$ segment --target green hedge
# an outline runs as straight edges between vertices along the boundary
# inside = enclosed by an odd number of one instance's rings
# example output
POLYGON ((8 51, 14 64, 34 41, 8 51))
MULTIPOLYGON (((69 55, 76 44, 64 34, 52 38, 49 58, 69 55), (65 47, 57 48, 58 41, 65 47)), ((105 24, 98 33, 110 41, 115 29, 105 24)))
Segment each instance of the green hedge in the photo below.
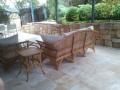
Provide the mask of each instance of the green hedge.
POLYGON ((78 10, 79 14, 79 19, 80 21, 83 20, 81 21, 86 20, 90 20, 91 19, 91 15, 92 7, 90 4, 85 4, 87 5, 79 5, 79 12, 78 10))
MULTIPOLYGON (((75 21, 87 21, 91 20, 91 16, 92 6, 89 4, 85 4, 83 5, 79 5, 76 7, 71 6, 71 7, 60 6, 59 9, 60 7, 59 12, 59 17, 61 21, 62 22, 73 21, 77 22, 75 21)), ((98 20, 120 20, 120 4, 116 5, 117 6, 112 5, 112 6, 106 3, 97 3, 95 6, 95 19, 98 20)))
POLYGON ((59 17, 65 17, 66 14, 69 8, 64 6, 65 5, 59 5, 59 7, 58 11, 59 17))
POLYGON ((95 5, 96 13, 96 19, 100 20, 103 19, 110 19, 112 15, 112 10, 110 9, 112 9, 110 5, 105 3, 99 3, 95 5))
POLYGON ((115 19, 120 20, 120 4, 119 4, 115 6, 113 10, 113 19, 115 19))
POLYGON ((70 7, 66 14, 66 20, 69 21, 79 21, 79 11, 78 13, 79 9, 78 7, 70 7))

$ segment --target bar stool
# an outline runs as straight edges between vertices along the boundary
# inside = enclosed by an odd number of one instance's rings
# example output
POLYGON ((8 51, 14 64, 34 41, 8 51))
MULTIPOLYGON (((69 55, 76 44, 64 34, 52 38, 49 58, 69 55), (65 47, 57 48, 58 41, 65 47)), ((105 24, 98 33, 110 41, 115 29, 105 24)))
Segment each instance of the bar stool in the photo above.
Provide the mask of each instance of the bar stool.
POLYGON ((22 66, 24 66, 26 70, 27 76, 27 80, 26 81, 30 80, 29 79, 29 72, 31 72, 31 71, 34 65, 35 66, 40 66, 41 69, 43 74, 45 74, 44 70, 42 69, 42 65, 41 61, 42 57, 41 58, 42 52, 43 51, 39 48, 33 47, 27 47, 29 48, 24 48, 17 51, 17 52, 20 57, 20 70, 17 76, 21 73, 22 69, 22 66))

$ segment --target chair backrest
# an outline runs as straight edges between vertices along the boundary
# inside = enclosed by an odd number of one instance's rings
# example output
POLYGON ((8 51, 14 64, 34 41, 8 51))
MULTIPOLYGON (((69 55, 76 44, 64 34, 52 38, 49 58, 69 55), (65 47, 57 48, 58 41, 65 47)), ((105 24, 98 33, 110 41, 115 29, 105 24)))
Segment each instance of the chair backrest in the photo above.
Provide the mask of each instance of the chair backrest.
POLYGON ((1 45, 0 46, 0 61, 4 63, 5 62, 7 62, 4 60, 8 59, 6 60, 10 59, 15 58, 18 56, 17 51, 18 50, 22 48, 23 50, 23 48, 27 48, 28 44, 28 41, 24 41, 26 42, 17 43, 4 45, 5 46, 1 45))
POLYGON ((18 43, 18 34, 16 35, 14 35, 6 38, 0 39, 0 45, 3 46, 14 44, 18 43))
POLYGON ((90 30, 86 30, 86 36, 85 45, 90 44, 95 44, 95 31, 90 30))
POLYGON ((64 50, 68 48, 72 50, 73 44, 73 34, 69 34, 71 35, 67 35, 62 39, 58 41, 53 44, 54 48, 58 50, 64 50))
POLYGON ((16 24, 8 24, 7 26, 7 30, 16 29, 16 24))
POLYGON ((11 33, 17 33, 17 31, 16 24, 8 24, 7 26, 7 30, 8 34, 11 33))
POLYGON ((76 49, 84 48, 86 36, 86 31, 84 30, 78 30, 80 31, 76 31, 74 34, 74 39, 73 46, 73 50, 76 49))
POLYGON ((4 31, 5 29, 5 25, 4 24, 0 24, 0 31, 4 31))

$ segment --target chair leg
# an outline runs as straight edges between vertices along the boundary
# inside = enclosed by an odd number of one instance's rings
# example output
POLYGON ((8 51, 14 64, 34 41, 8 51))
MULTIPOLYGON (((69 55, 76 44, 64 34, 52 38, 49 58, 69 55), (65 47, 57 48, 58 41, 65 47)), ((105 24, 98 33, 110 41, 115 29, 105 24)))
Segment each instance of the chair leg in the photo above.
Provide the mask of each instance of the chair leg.
POLYGON ((28 82, 29 78, 29 73, 30 72, 26 71, 27 77, 26 81, 28 82))
POLYGON ((21 74, 22 70, 22 64, 20 62, 20 69, 16 76, 17 77, 21 74))
POLYGON ((58 62, 56 60, 52 59, 50 61, 56 70, 59 70, 58 62))
POLYGON ((56 70, 59 70, 59 62, 58 64, 55 60, 54 66, 56 70))
POLYGON ((93 45, 92 48, 95 54, 95 47, 93 45))
POLYGON ((80 55, 83 57, 85 57, 85 52, 87 51, 83 48, 84 49, 80 50, 80 55))
POLYGON ((45 73, 42 66, 42 61, 43 63, 42 58, 43 57, 40 53, 38 56, 37 54, 37 61, 40 67, 43 74, 45 75, 45 73))
POLYGON ((42 67, 42 63, 40 59, 40 67, 43 74, 45 75, 45 73, 42 67))
POLYGON ((77 54, 72 54, 74 55, 70 56, 69 61, 72 63, 74 63, 74 59, 76 55, 77 54))
POLYGON ((29 73, 31 70, 30 62, 30 58, 28 56, 26 59, 25 57, 26 63, 26 67, 25 65, 26 71, 27 79, 26 80, 28 83, 29 77, 29 73))

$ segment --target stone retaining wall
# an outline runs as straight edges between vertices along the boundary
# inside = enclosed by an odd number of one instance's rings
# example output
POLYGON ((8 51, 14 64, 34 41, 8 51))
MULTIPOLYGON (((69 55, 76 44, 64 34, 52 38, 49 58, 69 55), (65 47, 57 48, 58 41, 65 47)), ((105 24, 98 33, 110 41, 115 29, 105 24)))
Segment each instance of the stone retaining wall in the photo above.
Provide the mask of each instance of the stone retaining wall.
POLYGON ((81 23, 80 25, 81 29, 83 27, 87 27, 91 25, 94 25, 96 31, 98 31, 96 39, 96 44, 102 45, 105 46, 113 47, 120 48, 120 22, 105 22, 103 23, 81 23))
POLYGON ((112 23, 98 23, 94 25, 96 30, 100 33, 99 34, 100 38, 96 40, 97 44, 101 44, 101 45, 113 47, 120 48, 120 23, 114 23, 110 22, 112 23))
POLYGON ((80 28, 88 27, 89 26, 94 25, 96 31, 98 31, 96 39, 96 44, 97 44, 105 46, 120 48, 120 22, 107 22, 105 23, 76 23, 67 25, 55 24, 49 24, 39 23, 29 24, 28 27, 30 31, 30 33, 39 34, 61 34, 65 32, 68 32, 75 29, 80 28))

